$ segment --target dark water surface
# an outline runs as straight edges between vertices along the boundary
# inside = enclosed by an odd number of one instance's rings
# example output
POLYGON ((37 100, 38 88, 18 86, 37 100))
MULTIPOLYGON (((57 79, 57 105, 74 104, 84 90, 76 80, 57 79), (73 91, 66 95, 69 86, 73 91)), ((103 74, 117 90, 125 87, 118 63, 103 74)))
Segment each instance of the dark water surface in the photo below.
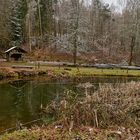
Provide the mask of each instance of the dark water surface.
POLYGON ((102 77, 97 77, 93 78, 88 78, 77 80, 79 79, 75 79, 71 81, 69 80, 59 80, 61 79, 49 81, 45 80, 38 80, 40 81, 34 80, 18 80, 9 82, 5 82, 0 84, 0 132, 1 132, 12 127, 16 127, 18 122, 19 122, 23 124, 37 119, 40 118, 40 109, 41 103, 44 107, 45 106, 51 102, 52 100, 56 100, 63 95, 65 90, 72 90, 76 92, 77 93, 81 93, 81 89, 78 88, 77 85, 82 82, 92 82, 92 83, 97 85, 100 83, 110 83, 125 82, 135 80, 133 81, 137 81, 140 79, 134 78, 124 78, 114 77, 110 78, 102 77))

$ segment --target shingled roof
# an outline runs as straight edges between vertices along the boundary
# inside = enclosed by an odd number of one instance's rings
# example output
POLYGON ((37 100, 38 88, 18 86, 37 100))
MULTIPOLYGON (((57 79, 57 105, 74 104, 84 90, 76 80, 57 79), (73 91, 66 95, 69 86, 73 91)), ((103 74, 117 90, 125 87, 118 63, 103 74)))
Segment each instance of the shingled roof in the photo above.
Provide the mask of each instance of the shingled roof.
POLYGON ((9 53, 14 50, 15 50, 22 53, 27 53, 25 50, 19 47, 14 46, 16 47, 11 47, 11 48, 5 51, 5 53, 9 53))

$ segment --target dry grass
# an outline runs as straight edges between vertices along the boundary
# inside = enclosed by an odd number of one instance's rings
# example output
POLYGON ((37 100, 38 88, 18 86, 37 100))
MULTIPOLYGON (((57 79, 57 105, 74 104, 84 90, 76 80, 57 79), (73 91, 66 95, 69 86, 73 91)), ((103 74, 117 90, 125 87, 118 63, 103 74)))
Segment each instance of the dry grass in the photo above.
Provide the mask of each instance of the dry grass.
POLYGON ((107 84, 99 85, 99 88, 93 94, 89 95, 86 89, 85 92, 85 96, 80 97, 75 93, 71 91, 67 91, 65 95, 61 101, 59 103, 53 102, 50 106, 46 107, 44 111, 49 115, 54 118, 60 123, 66 127, 70 129, 83 125, 86 126, 91 126, 101 128, 106 128, 113 125, 119 126, 132 127, 139 127, 140 125, 140 93, 140 83, 138 82, 130 82, 132 83, 118 84, 113 85, 111 84, 107 84))

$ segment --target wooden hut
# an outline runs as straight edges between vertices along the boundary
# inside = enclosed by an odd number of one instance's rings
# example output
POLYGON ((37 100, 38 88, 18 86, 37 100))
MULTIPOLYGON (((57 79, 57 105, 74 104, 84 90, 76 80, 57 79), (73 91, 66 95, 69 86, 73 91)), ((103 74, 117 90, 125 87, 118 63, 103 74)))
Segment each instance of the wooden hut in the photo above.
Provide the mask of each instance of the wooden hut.
POLYGON ((27 53, 25 50, 19 47, 11 47, 11 48, 5 51, 7 61, 13 60, 16 61, 23 60, 23 54, 27 53))

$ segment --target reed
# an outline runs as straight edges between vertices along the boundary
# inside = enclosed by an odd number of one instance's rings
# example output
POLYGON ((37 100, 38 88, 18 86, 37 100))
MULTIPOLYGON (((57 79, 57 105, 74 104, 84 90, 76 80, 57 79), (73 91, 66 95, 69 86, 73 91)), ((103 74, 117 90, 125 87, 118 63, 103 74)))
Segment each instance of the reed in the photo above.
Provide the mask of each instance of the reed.
POLYGON ((60 102, 56 102, 54 101, 48 106, 44 109, 44 110, 46 117, 50 116, 54 118, 56 122, 66 127, 70 130, 74 128, 75 127, 76 128, 80 126, 89 126, 101 128, 106 128, 110 126, 116 126, 135 127, 139 127, 140 125, 140 93, 140 83, 138 82, 131 82, 129 83, 105 84, 99 84, 99 86, 97 90, 96 90, 91 94, 89 94, 87 89, 85 89, 85 93, 81 96, 80 96, 72 91, 67 91, 65 92, 64 96, 60 102))

